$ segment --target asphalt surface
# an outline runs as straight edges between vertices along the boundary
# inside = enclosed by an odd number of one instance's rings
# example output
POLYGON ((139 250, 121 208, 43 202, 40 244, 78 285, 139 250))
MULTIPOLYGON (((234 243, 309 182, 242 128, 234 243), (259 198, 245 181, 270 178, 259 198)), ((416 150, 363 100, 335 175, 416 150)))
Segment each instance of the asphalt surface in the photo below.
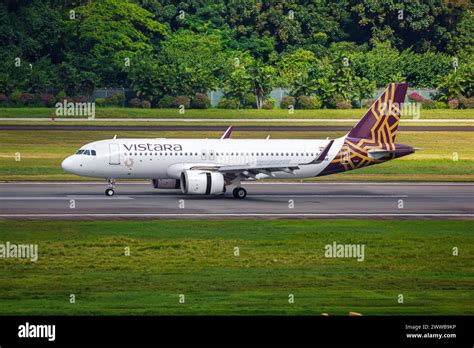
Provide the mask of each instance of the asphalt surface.
POLYGON ((0 219, 72 219, 76 220, 93 219, 187 219, 252 218, 367 218, 387 219, 402 218, 432 219, 441 218, 464 219, 474 219, 474 184, 466 183, 266 183, 244 183, 248 193, 247 199, 240 200, 233 198, 230 192, 223 196, 200 196, 184 195, 178 190, 157 190, 145 182, 118 182, 115 196, 107 197, 103 194, 107 184, 96 182, 20 182, 16 183, 0 183, 0 219))
MULTIPOLYGON (((223 132, 228 128, 225 126, 218 126, 194 125, 190 126, 180 125, 168 126, 146 125, 142 126, 134 125, 62 125, 27 125, 1 124, 0 131, 16 131, 20 130, 27 131, 116 131, 201 131, 219 131, 223 132)), ((312 132, 349 131, 353 126, 276 126, 234 126, 234 132, 239 131, 267 132, 272 131, 312 132)), ((420 131, 424 132, 443 131, 465 131, 470 132, 474 131, 474 126, 441 126, 400 126, 398 131, 420 131)))

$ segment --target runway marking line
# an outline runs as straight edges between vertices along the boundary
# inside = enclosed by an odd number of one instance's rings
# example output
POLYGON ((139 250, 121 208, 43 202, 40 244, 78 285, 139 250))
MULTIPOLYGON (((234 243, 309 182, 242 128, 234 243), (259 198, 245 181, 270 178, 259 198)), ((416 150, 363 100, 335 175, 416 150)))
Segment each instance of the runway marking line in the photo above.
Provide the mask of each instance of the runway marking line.
MULTIPOLYGON (((359 185, 376 186, 380 185, 387 186, 439 186, 474 186, 474 183, 464 182, 460 183, 448 182, 421 182, 417 183, 413 182, 356 182, 295 182, 244 182, 243 185, 313 185, 317 186, 332 185, 359 185)), ((70 182, 64 181, 66 182, 0 182, 0 185, 73 185, 102 185, 106 186, 105 182, 88 181, 80 182, 70 182)), ((116 186, 125 185, 152 185, 147 182, 130 182, 125 181, 121 182, 119 181, 116 186)))
POLYGON ((308 213, 298 213, 294 214, 282 213, 181 213, 183 214, 175 213, 150 214, 142 213, 112 214, 91 213, 77 214, 71 214, 0 214, 0 218, 5 217, 181 217, 185 216, 192 217, 198 217, 202 216, 213 217, 260 217, 264 216, 271 217, 474 217, 474 214, 468 213, 414 213, 389 213, 385 214, 381 213, 308 213))

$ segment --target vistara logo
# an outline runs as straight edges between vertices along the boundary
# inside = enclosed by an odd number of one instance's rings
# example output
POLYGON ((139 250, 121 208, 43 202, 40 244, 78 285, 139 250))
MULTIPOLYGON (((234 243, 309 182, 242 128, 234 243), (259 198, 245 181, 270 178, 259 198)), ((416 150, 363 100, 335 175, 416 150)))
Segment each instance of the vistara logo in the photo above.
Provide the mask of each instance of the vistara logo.
POLYGON ((138 144, 123 144, 124 148, 128 151, 182 151, 182 146, 179 144, 163 144, 142 143, 138 144))

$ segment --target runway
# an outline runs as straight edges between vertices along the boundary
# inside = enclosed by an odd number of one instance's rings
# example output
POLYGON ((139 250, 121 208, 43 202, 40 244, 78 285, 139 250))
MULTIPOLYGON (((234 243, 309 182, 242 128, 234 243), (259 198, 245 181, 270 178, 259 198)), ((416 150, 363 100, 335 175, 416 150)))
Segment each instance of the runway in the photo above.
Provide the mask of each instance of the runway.
POLYGON ((115 197, 107 197, 103 194, 107 184, 98 182, 20 182, 16 183, 0 183, 0 219, 70 219, 75 220, 120 219, 208 219, 253 218, 265 219, 280 218, 298 218, 315 219, 319 218, 426 219, 446 218, 455 219, 474 219, 474 184, 468 183, 322 183, 294 183, 250 182, 243 185, 248 190, 248 197, 243 200, 234 199, 230 192, 220 196, 200 196, 184 195, 178 190, 157 190, 152 188, 151 184, 144 182, 117 182, 115 197))
MULTIPOLYGON (((209 131, 218 131, 223 132, 228 128, 225 126, 203 125, 146 125, 142 126, 138 125, 47 125, 34 125, 0 124, 0 131, 95 131, 151 131, 155 132, 160 131, 186 131, 193 132, 198 131, 202 132, 209 131)), ((289 131, 294 132, 328 132, 337 131, 346 132, 350 130, 353 126, 337 126, 331 125, 309 126, 277 126, 273 125, 265 126, 234 126, 234 132, 242 131, 263 132, 285 132, 289 131)), ((400 126, 399 131, 439 132, 443 131, 470 132, 474 131, 474 126, 449 126, 439 125, 437 126, 400 126)))

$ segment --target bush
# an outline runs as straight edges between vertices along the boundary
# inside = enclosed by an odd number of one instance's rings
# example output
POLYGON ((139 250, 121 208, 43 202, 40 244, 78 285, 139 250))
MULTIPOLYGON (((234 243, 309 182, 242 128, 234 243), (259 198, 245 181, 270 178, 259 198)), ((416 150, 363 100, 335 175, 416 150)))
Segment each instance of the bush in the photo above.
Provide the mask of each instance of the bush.
POLYGON ((96 97, 95 102, 96 105, 101 107, 105 105, 105 101, 104 98, 97 98, 96 97))
POLYGON ((113 93, 115 94, 108 95, 105 99, 105 104, 109 106, 122 106, 124 101, 124 97, 123 94, 119 93, 113 93))
POLYGON ((49 94, 42 94, 40 97, 41 102, 47 107, 50 107, 54 105, 55 103, 55 98, 53 95, 49 94))
POLYGON ((366 99, 368 100, 363 100, 361 107, 366 108, 366 109, 371 107, 371 106, 374 102, 374 100, 372 99, 366 99))
POLYGON ((283 97, 280 103, 280 108, 283 109, 287 109, 291 107, 289 106, 295 106, 295 98, 291 96, 286 96, 284 97, 283 97))
POLYGON ((423 109, 433 109, 437 106, 436 105, 435 101, 428 99, 422 99, 421 104, 423 109))
POLYGON ((355 100, 355 99, 350 102, 351 104, 351 108, 361 108, 361 104, 360 100, 355 100))
POLYGON ((0 106, 8 106, 10 100, 8 96, 2 93, 0 93, 0 106))
POLYGON ((73 101, 76 103, 80 103, 87 102, 87 97, 83 96, 77 96, 73 98, 73 101))
POLYGON ((447 104, 441 101, 436 101, 435 104, 435 109, 445 109, 447 108, 447 104))
POLYGON ((63 90, 56 95, 56 101, 62 103, 64 103, 64 101, 68 102, 72 102, 74 100, 71 97, 67 96, 65 92, 63 90))
POLYGON ((275 105, 276 100, 272 98, 268 98, 270 99, 265 100, 263 104, 262 105, 262 109, 269 110, 273 109, 275 105))
POLYGON ((133 98, 129 100, 128 104, 132 107, 141 107, 142 103, 140 99, 138 98, 133 98))
POLYGON ((459 100, 457 98, 453 98, 448 101, 448 107, 451 109, 457 109, 459 105, 459 100))
POLYGON ((56 99, 61 102, 63 102, 63 101, 66 96, 66 92, 65 91, 61 91, 56 95, 56 99))
POLYGON ((21 104, 26 105, 34 105, 37 101, 35 95, 30 93, 24 93, 20 96, 20 100, 21 104))
POLYGON ((190 99, 188 97, 184 96, 177 96, 175 99, 175 104, 178 108, 179 107, 182 105, 186 108, 189 108, 190 106, 190 99))
POLYGON ((256 102, 255 95, 252 93, 246 93, 243 98, 243 107, 246 108, 256 108, 256 102))
POLYGON ((461 96, 458 98, 459 102, 459 108, 464 109, 470 109, 474 108, 474 97, 469 98, 463 97, 465 96, 461 96))
POLYGON ((150 109, 151 108, 151 104, 150 101, 146 100, 143 100, 141 104, 142 108, 146 109, 150 109))
POLYGON ((223 98, 219 101, 218 106, 218 108, 225 109, 237 109, 239 106, 239 101, 236 99, 227 98, 223 98))
POLYGON ((421 96, 421 95, 416 92, 413 92, 408 95, 408 97, 409 101, 414 102, 423 102, 421 101, 425 99, 421 96))
POLYGON ((22 93, 20 91, 16 90, 15 91, 14 90, 10 96, 10 98, 11 102, 15 105, 20 105, 21 103, 20 99, 22 95, 22 93))
POLYGON ((352 103, 348 101, 340 101, 336 103, 336 109, 351 109, 352 107, 352 103))
POLYGON ((167 95, 166 94, 158 103, 158 107, 161 108, 175 108, 176 106, 175 101, 175 97, 167 95))
POLYGON ((207 94, 201 93, 196 93, 191 103, 191 107, 197 109, 206 109, 210 107, 211 105, 211 103, 209 97, 208 98, 207 94))
POLYGON ((321 107, 322 103, 320 99, 316 97, 302 95, 297 98, 297 105, 296 103, 297 108, 302 109, 317 109, 321 107))

